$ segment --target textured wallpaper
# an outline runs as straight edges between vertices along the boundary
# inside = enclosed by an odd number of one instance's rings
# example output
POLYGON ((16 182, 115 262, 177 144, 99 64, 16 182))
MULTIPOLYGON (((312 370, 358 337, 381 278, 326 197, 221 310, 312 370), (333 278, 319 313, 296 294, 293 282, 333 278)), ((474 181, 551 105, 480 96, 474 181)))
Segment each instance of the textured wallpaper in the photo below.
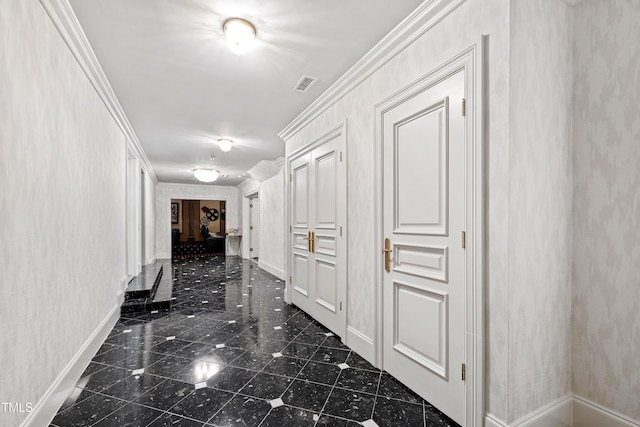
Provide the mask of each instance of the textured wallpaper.
POLYGON ((286 218, 284 194, 284 166, 279 173, 261 183, 259 195, 260 211, 260 248, 259 261, 260 265, 265 264, 268 269, 273 271, 276 270, 281 272, 281 278, 284 278, 285 270, 285 220, 286 218))
POLYGON ((487 329, 490 333, 487 344, 488 398, 489 410, 506 419, 507 395, 506 367, 508 334, 507 330, 508 230, 507 226, 509 154, 508 129, 508 61, 509 13, 508 0, 467 0, 463 5, 303 129, 288 140, 286 145, 288 153, 312 141, 347 120, 347 134, 348 236, 347 325, 373 340, 375 332, 374 327, 374 273, 372 261, 382 243, 373 241, 374 221, 373 213, 374 205, 373 183, 374 177, 374 105, 427 73, 431 69, 479 41, 482 34, 488 34, 488 90, 491 94, 488 101, 491 112, 488 121, 489 140, 486 153, 488 190, 487 195, 487 329))
POLYGON ((575 8, 574 80, 574 167, 573 276, 573 389, 576 394, 640 421, 640 191, 640 105, 638 101, 640 90, 640 24, 640 3, 636 0, 585 0, 575 8))
POLYGON ((572 184, 571 161, 572 41, 572 9, 560 0, 533 1, 513 0, 511 4, 510 87, 509 267, 508 416, 506 420, 510 423, 553 401, 570 394, 571 346, 571 230, 572 184))
MULTIPOLYGON (((0 231, 2 242, 0 246, 0 323, 2 327, 0 353, 0 401, 35 405, 91 335, 115 306, 121 278, 125 275, 125 139, 42 7, 37 0, 3 0, 0 4, 0 231)), ((0 412, 0 426, 18 426, 27 414, 0 412)))
MULTIPOLYGON (((236 187, 230 187, 210 185, 197 185, 175 184, 159 183, 155 189, 155 213, 156 235, 156 250, 158 258, 171 258, 171 251, 170 218, 169 220, 170 199, 215 200, 226 200, 226 227, 241 227, 238 215, 238 191, 236 187)), ((229 251, 233 250, 232 246, 229 251)))

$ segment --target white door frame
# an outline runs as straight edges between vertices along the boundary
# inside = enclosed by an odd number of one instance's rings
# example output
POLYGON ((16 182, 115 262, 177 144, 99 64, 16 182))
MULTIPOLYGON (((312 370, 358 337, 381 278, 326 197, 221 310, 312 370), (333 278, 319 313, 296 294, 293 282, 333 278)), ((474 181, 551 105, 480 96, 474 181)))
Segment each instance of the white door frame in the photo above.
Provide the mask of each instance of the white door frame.
POLYGON ((424 76, 398 91, 375 106, 375 180, 374 184, 375 204, 374 214, 375 233, 375 243, 373 251, 375 282, 375 366, 383 368, 383 258, 381 250, 383 246, 383 152, 382 140, 383 130, 382 115, 417 92, 427 89, 457 71, 465 70, 465 91, 467 126, 465 131, 466 173, 465 183, 466 191, 465 203, 466 207, 466 296, 465 351, 466 369, 465 392, 466 411, 464 426, 482 426, 484 413, 484 341, 485 337, 484 324, 484 154, 483 97, 484 37, 477 43, 431 71, 424 76))
POLYGON ((133 277, 138 275, 141 271, 142 266, 141 249, 141 211, 141 171, 139 159, 132 153, 128 152, 127 156, 126 171, 126 269, 128 281, 133 277))
POLYGON ((343 186, 338 185, 338 189, 342 192, 338 195, 343 207, 338 214, 342 233, 338 243, 341 256, 337 259, 343 266, 339 279, 342 284, 338 299, 343 302, 340 314, 340 330, 342 342, 346 341, 347 329, 347 288, 348 266, 347 241, 347 219, 348 211, 347 207, 348 195, 347 168, 347 120, 330 130, 320 137, 286 154, 286 169, 287 173, 285 177, 286 197, 287 204, 286 215, 286 265, 287 276, 285 282, 285 302, 291 304, 292 299, 291 270, 293 263, 293 251, 291 245, 291 212, 292 206, 291 195, 291 161, 309 152, 335 137, 340 137, 340 151, 342 158, 342 174, 344 182, 343 186))
MULTIPOLYGON (((253 239, 254 235, 252 230, 250 228, 256 220, 251 205, 257 198, 259 204, 260 200, 259 190, 244 197, 247 215, 247 226, 243 228, 243 233, 246 238, 246 247, 246 251, 243 252, 247 254, 246 258, 252 261, 253 257, 253 252, 250 250, 253 246, 253 239)), ((258 227, 260 227, 259 218, 258 219, 258 227)))

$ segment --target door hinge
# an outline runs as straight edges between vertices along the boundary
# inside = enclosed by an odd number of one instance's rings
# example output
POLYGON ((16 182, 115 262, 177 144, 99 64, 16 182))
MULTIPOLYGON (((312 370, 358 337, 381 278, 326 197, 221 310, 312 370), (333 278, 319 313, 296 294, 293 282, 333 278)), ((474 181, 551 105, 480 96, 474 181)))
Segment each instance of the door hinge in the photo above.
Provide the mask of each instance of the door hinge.
POLYGON ((253 230, 255 228, 252 226, 250 226, 250 230, 253 230))
POLYGON ((466 375, 466 364, 463 363, 461 367, 461 380, 464 381, 465 381, 466 375))
POLYGON ((250 204, 250 208, 253 208, 253 204, 250 204))
POLYGON ((342 301, 341 300, 339 305, 340 307, 340 311, 342 311, 342 301))
POLYGON ((250 251, 253 251, 253 248, 250 248, 250 251))
POLYGON ((291 285, 292 281, 292 276, 290 276, 289 278, 289 282, 291 285))
POLYGON ((292 174, 290 174, 290 182, 292 182, 292 174))
POLYGON ((289 229, 289 233, 292 233, 292 227, 290 224, 289 229))
POLYGON ((461 246, 462 248, 466 248, 466 235, 465 231, 462 231, 461 234, 461 246))
POLYGON ((464 97, 462 100, 462 116, 466 116, 466 100, 464 97))
POLYGON ((340 161, 341 163, 343 159, 342 155, 342 152, 340 152, 340 161))
POLYGON ((340 231, 339 232, 341 237, 342 235, 342 226, 340 226, 340 231))

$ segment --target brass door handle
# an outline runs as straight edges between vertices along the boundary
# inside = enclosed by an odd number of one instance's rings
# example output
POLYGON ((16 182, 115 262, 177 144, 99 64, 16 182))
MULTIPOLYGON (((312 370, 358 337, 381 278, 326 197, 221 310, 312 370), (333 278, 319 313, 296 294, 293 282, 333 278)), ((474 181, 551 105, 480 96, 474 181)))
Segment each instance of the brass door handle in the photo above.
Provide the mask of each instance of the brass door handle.
POLYGON ((391 263, 391 254, 392 252, 390 239, 385 237, 385 241, 384 248, 381 250, 385 257, 385 270, 390 273, 391 263))
POLYGON ((305 240, 308 240, 308 251, 313 253, 314 251, 315 253, 315 233, 310 231, 309 230, 307 239, 305 240))

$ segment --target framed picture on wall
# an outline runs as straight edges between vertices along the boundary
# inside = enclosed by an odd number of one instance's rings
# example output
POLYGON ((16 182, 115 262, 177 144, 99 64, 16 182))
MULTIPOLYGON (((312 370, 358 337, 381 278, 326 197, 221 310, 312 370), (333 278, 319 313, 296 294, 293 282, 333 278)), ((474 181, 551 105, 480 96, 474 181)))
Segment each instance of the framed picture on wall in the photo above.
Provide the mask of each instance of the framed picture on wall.
POLYGON ((171 206, 171 223, 174 224, 178 224, 179 220, 178 221, 179 215, 179 203, 173 203, 172 201, 171 206))

